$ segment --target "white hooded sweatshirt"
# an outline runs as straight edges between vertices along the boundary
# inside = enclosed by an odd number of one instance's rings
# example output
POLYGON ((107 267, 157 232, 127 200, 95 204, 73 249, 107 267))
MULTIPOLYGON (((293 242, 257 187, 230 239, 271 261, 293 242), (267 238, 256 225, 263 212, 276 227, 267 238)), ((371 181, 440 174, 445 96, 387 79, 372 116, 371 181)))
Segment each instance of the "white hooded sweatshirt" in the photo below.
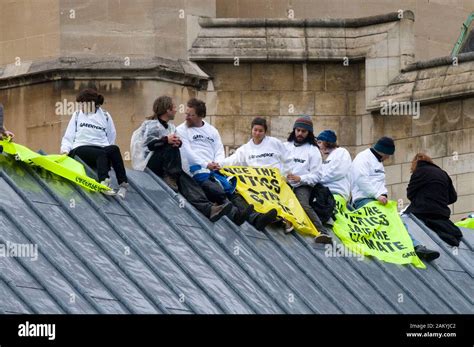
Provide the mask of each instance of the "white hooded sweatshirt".
POLYGON ((351 156, 347 150, 339 147, 334 149, 322 163, 322 167, 318 175, 318 181, 330 190, 332 194, 340 194, 348 201, 350 194, 350 182, 349 178, 351 166, 351 156))
POLYGON ((212 162, 220 163, 225 157, 225 153, 219 132, 216 128, 208 123, 203 121, 203 125, 200 127, 188 127, 184 122, 175 129, 182 142, 180 150, 182 160, 183 170, 188 173, 190 172, 190 166, 197 165, 201 166, 201 170, 193 172, 193 174, 204 172, 209 172, 207 165, 212 162))
POLYGON ((279 169, 282 176, 286 176, 290 169, 290 165, 291 161, 288 155, 286 148, 281 141, 273 137, 265 136, 261 143, 257 145, 251 140, 237 149, 236 152, 219 163, 222 166, 243 166, 264 167, 275 168, 279 169))
POLYGON ((69 152, 73 149, 82 146, 90 145, 91 146, 99 146, 103 147, 115 144, 116 134, 116 130, 111 116, 105 111, 100 108, 98 108, 95 113, 88 113, 86 114, 81 111, 76 111, 72 116, 70 120, 64 136, 61 143, 61 153, 69 152))
POLYGON ((350 178, 352 190, 352 201, 354 202, 360 199, 367 198, 372 198, 377 199, 380 195, 387 194, 388 192, 385 186, 385 173, 383 163, 379 161, 369 148, 363 151, 356 156, 352 164, 350 172, 350 178))
POLYGON ((288 156, 290 160, 290 173, 294 175, 300 176, 301 180, 300 182, 295 182, 289 181, 290 185, 295 188, 302 185, 314 186, 318 181, 318 173, 321 168, 322 158, 319 149, 315 146, 308 143, 299 146, 295 146, 295 142, 291 141, 292 142, 285 142, 284 144, 287 150, 288 156))

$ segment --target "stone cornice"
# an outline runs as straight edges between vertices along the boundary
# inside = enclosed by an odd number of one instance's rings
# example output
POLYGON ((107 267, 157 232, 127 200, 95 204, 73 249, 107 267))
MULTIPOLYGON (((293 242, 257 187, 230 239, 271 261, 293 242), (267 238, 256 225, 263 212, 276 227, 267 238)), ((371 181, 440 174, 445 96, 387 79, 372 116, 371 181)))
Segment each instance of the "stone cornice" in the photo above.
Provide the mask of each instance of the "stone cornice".
POLYGON ((189 51, 189 60, 199 62, 220 62, 224 63, 249 62, 279 62, 283 63, 300 62, 333 61, 350 63, 352 61, 365 60, 366 69, 366 109, 377 107, 373 102, 376 96, 386 88, 390 81, 414 60, 414 35, 413 31, 414 15, 412 11, 402 11, 378 16, 352 19, 303 19, 299 20, 283 19, 227 19, 199 18, 201 28, 189 51))
POLYGON ((0 89, 4 89, 39 83, 64 79, 89 79, 93 78, 104 79, 155 79, 179 84, 192 86, 199 89, 206 88, 209 77, 193 62, 182 60, 172 60, 159 57, 145 58, 132 58, 128 61, 122 57, 106 56, 102 57, 98 56, 88 57, 63 57, 34 61, 24 61, 19 65, 11 64, 0 67, 0 89))

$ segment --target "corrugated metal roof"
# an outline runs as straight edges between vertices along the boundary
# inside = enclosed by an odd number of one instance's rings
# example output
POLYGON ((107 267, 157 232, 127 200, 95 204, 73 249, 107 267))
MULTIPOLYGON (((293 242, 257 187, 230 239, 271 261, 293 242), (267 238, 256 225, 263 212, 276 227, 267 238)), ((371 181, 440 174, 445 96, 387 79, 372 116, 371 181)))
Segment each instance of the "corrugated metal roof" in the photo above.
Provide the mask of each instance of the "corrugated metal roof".
POLYGON ((384 263, 372 258, 361 261, 348 257, 327 257, 323 246, 297 234, 286 235, 275 229, 259 232, 248 224, 237 227, 225 217, 215 224, 210 222, 166 186, 159 178, 148 172, 128 171, 131 188, 125 200, 88 192, 60 178, 0 155, 0 243, 37 244, 39 255, 36 261, 27 258, 13 257, 0 257, 0 313, 474 313, 473 256, 474 234, 472 230, 464 230, 464 238, 457 252, 445 244, 434 233, 415 220, 408 217, 407 222, 414 235, 425 244, 440 251, 443 255, 424 270, 384 263))

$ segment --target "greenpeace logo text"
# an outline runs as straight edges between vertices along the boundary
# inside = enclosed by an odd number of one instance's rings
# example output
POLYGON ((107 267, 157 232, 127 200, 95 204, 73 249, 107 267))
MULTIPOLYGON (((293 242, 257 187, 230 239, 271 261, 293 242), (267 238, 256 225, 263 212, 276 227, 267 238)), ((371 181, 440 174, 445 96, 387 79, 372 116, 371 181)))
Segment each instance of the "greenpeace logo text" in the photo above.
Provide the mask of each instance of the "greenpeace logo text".
POLYGON ((43 324, 29 323, 27 320, 25 323, 18 326, 18 337, 46 337, 50 340, 55 340, 55 324, 43 324))
POLYGON ((100 130, 105 131, 106 129, 105 127, 101 127, 93 124, 85 123, 80 123, 79 127, 84 127, 100 130))
POLYGON ((251 155, 250 154, 249 159, 264 158, 269 157, 273 157, 275 153, 263 153, 261 154, 255 155, 251 155))
POLYGON ((304 159, 294 158, 294 162, 299 163, 303 163, 307 160, 304 159))
POLYGON ((202 135, 198 134, 193 136, 193 141, 202 141, 206 140, 210 142, 214 142, 214 139, 209 137, 205 137, 202 135))

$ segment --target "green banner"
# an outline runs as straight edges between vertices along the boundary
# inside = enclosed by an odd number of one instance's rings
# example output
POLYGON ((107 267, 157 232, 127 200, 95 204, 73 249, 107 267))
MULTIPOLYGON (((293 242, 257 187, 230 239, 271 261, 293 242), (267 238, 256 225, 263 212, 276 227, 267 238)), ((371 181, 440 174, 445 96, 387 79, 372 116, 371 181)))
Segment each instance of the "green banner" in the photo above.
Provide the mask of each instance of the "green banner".
POLYGON ((469 217, 456 223, 454 223, 456 226, 466 228, 474 229, 474 218, 469 218, 469 217))
POLYGON ((347 248, 356 253, 375 257, 386 262, 400 264, 412 264, 418 268, 426 268, 416 254, 410 237, 397 211, 397 203, 394 201, 389 201, 386 206, 381 204, 377 201, 371 202, 364 206, 354 211, 347 210, 346 201, 339 195, 334 195, 337 211, 334 226, 334 232, 341 240, 347 248))
POLYGON ((84 168, 82 164, 66 155, 42 155, 33 151, 26 147, 12 142, 8 140, 1 140, 0 144, 3 148, 4 152, 14 156, 16 160, 20 160, 30 165, 38 166, 57 175, 69 180, 89 190, 98 192, 111 189, 106 186, 102 185, 93 179, 87 176, 84 168))

